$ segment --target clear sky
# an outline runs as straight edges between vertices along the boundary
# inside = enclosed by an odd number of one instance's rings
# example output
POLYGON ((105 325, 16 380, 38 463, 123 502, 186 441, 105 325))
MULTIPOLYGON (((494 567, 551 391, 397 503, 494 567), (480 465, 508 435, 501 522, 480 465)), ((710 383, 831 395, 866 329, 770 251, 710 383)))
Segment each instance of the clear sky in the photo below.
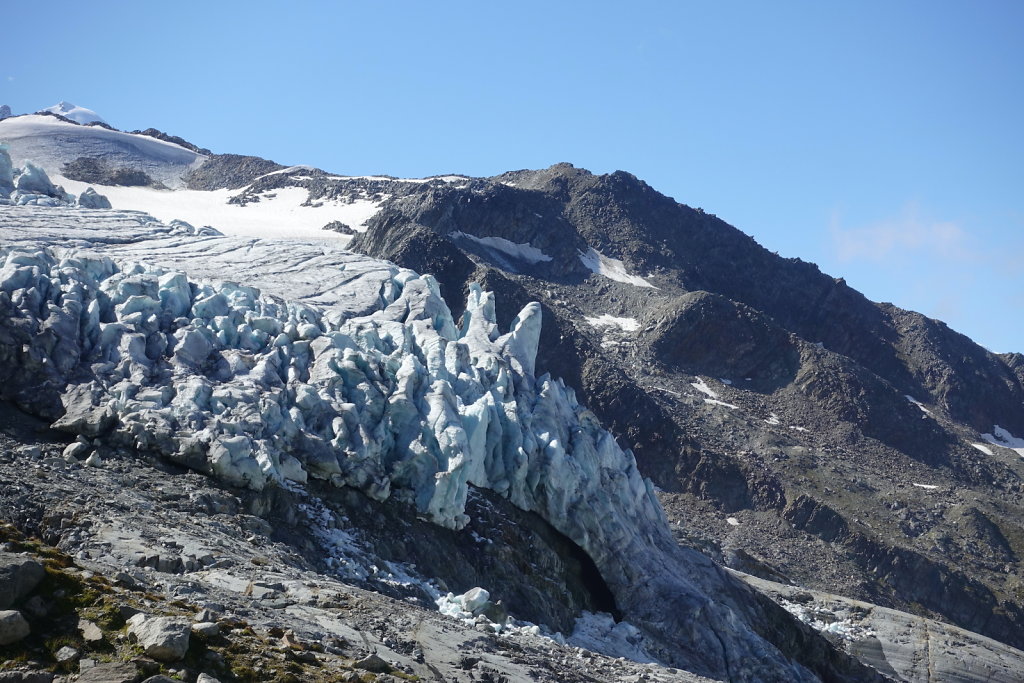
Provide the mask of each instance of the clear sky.
POLYGON ((119 129, 156 127, 217 151, 254 154, 286 164, 308 163, 338 173, 422 176, 451 172, 484 175, 566 161, 599 172, 627 170, 678 201, 713 212, 784 256, 809 260, 870 296, 939 318, 994 351, 1024 351, 1024 3, 1019 0, 807 2, 765 1, 411 2, 68 2, 49 0, 44 4, 4 2, 0 100, 22 114, 65 100, 93 109, 119 129))

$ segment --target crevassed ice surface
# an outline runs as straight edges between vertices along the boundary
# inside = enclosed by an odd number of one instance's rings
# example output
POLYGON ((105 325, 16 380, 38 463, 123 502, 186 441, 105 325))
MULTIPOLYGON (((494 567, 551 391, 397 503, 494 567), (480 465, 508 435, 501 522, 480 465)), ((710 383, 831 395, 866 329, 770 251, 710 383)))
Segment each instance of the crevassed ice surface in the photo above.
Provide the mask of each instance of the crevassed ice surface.
POLYGON ((136 212, 0 206, 0 373, 7 395, 59 419, 56 425, 85 435, 102 433, 237 485, 258 490, 275 482, 320 479, 357 488, 376 499, 399 496, 441 526, 462 527, 469 485, 493 489, 523 509, 536 512, 589 553, 632 621, 642 624, 666 661, 678 661, 681 650, 706 673, 727 673, 736 680, 802 680, 811 676, 753 633, 732 607, 707 596, 735 590, 707 558, 675 546, 650 483, 639 475, 634 460, 556 378, 534 375, 541 324, 539 305, 527 305, 504 335, 496 327, 493 295, 473 288, 461 323, 457 326, 431 277, 318 244, 200 235, 186 226, 165 225, 136 212), (56 394, 63 406, 47 405, 47 395, 56 394))

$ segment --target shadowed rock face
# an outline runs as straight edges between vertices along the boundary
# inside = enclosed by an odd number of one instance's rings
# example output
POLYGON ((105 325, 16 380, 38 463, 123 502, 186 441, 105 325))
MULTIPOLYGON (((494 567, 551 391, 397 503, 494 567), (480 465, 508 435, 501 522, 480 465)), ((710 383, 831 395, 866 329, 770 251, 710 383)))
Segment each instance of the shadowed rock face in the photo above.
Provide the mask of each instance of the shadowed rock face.
POLYGON ((706 374, 718 377, 743 377, 747 388, 766 393, 793 383, 801 366, 800 340, 766 316, 751 308, 719 295, 698 291, 669 300, 647 314, 656 325, 647 337, 651 352, 668 366, 677 367, 692 374, 706 374))
POLYGON ((499 313, 539 299, 547 321, 537 369, 557 371, 635 455, 642 470, 662 488, 671 519, 683 524, 685 538, 737 558, 737 542, 765 572, 786 575, 826 590, 841 590, 898 607, 921 609, 1019 646, 1024 618, 1013 608, 1020 585, 991 559, 1001 552, 1022 558, 1024 539, 1005 536, 1010 551, 987 550, 999 537, 979 532, 980 544, 950 511, 963 499, 979 499, 978 512, 999 529, 1021 523, 1024 468, 1014 452, 987 445, 993 456, 971 446, 997 426, 1024 437, 1024 355, 994 355, 937 321, 885 304, 877 304, 807 262, 777 256, 711 214, 676 203, 625 172, 599 176, 562 164, 538 171, 518 171, 457 186, 423 188, 388 201, 351 248, 435 274, 454 307, 467 283, 479 281, 495 292, 499 313), (906 595, 876 574, 874 561, 884 555, 935 568, 906 595), (808 527, 794 529, 784 514, 804 495, 832 511, 808 527), (979 591, 1000 617, 986 620, 956 607, 979 591), (721 514, 760 513, 756 536, 723 524, 721 514), (594 274, 581 257, 592 249, 608 260, 606 274, 594 274), (523 258, 526 246, 540 251, 547 259, 523 258), (631 285, 623 275, 640 277, 654 287, 631 285), (839 547, 820 551, 818 543, 831 537, 839 547), (818 562, 829 571, 807 571, 818 562))

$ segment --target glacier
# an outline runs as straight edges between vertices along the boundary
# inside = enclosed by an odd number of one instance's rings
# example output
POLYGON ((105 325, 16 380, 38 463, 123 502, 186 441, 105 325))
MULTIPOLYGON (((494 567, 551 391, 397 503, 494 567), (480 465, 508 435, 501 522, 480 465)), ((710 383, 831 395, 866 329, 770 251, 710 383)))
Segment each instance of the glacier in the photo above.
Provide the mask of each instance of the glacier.
POLYGON ((527 304, 504 333, 497 327, 493 295, 473 286, 463 316, 456 322, 431 277, 322 244, 220 236, 182 223, 167 225, 138 212, 12 206, 0 208, 0 383, 3 396, 74 434, 157 455, 235 486, 258 490, 319 480, 357 489, 374 499, 396 498, 441 527, 464 527, 470 487, 492 489, 523 510, 535 512, 592 557, 626 617, 643 632, 650 656, 708 675, 726 675, 733 680, 816 680, 811 672, 784 656, 749 623, 775 617, 768 606, 752 607, 750 594, 703 555, 675 544, 651 483, 639 474, 634 460, 560 379, 534 373, 542 320, 539 304, 527 304))

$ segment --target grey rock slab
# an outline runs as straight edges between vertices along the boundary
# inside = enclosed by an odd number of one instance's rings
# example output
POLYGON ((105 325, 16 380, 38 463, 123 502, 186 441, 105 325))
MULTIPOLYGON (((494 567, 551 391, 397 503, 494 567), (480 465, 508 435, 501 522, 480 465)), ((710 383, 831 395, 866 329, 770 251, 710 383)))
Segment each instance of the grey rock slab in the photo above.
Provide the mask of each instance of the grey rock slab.
POLYGON ((54 674, 46 672, 28 671, 5 671, 0 673, 0 683, 51 683, 54 679, 54 674))
POLYGON ((27 557, 4 552, 0 554, 0 609, 6 609, 17 604, 34 590, 45 575, 45 570, 39 562, 27 557))
POLYGON ((78 683, 135 683, 140 679, 136 668, 133 664, 117 663, 101 663, 79 674, 78 683))
POLYGON ((135 638, 144 650, 146 655, 163 662, 173 662, 182 659, 187 651, 191 632, 190 624, 187 620, 173 617, 154 617, 141 613, 131 617, 128 621, 128 634, 135 638))
POLYGON ((16 642, 27 636, 31 631, 29 624, 22 614, 16 610, 5 610, 0 612, 0 645, 8 645, 16 642))
POLYGON ((192 624, 191 628, 193 632, 208 638, 218 636, 220 633, 220 628, 218 624, 214 622, 200 622, 192 624))
POLYGON ((58 663, 62 664, 73 661, 79 658, 80 654, 79 650, 70 646, 64 646, 55 653, 55 657, 58 663))
POLYGON ((80 619, 78 625, 78 630, 82 635, 85 642, 97 642, 103 640, 103 635, 102 631, 94 622, 84 619, 80 619))
POLYGON ((810 613, 836 624, 853 615, 861 628, 853 632, 859 635, 843 641, 844 649, 884 674, 899 680, 924 683, 934 681, 965 683, 980 681, 1019 681, 1024 670, 1024 652, 989 638, 948 624, 903 612, 831 594, 773 582, 733 571, 745 581, 790 609, 796 602, 810 613))

